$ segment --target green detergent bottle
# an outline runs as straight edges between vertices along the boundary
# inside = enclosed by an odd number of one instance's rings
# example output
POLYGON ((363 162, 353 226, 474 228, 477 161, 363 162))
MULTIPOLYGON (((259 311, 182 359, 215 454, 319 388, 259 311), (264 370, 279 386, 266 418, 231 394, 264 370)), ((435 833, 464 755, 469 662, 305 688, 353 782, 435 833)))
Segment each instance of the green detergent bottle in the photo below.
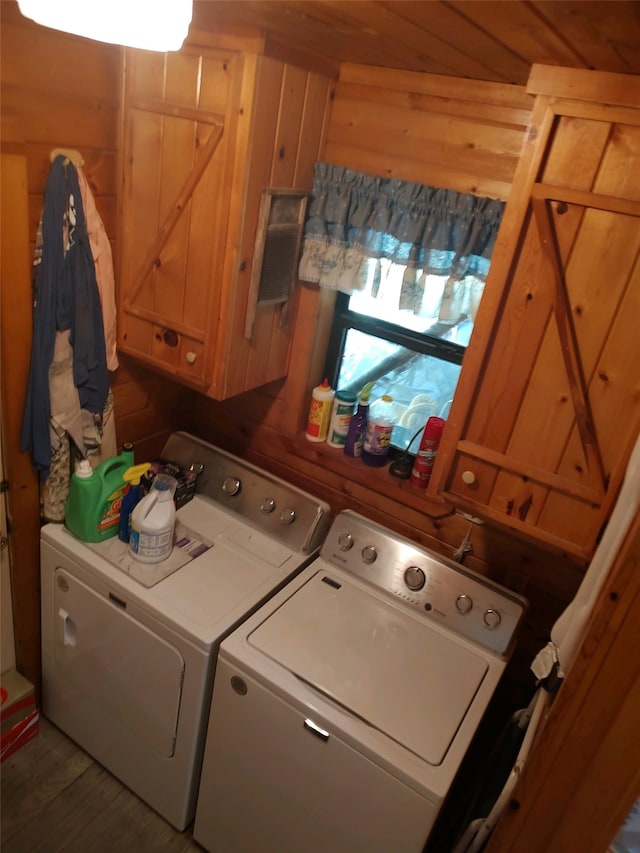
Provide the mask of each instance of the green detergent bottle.
POLYGON ((93 470, 88 459, 83 459, 77 464, 75 473, 71 477, 70 490, 65 513, 65 526, 79 539, 86 542, 100 542, 118 534, 122 498, 128 486, 122 476, 134 463, 133 447, 125 444, 120 454, 104 461, 93 470))

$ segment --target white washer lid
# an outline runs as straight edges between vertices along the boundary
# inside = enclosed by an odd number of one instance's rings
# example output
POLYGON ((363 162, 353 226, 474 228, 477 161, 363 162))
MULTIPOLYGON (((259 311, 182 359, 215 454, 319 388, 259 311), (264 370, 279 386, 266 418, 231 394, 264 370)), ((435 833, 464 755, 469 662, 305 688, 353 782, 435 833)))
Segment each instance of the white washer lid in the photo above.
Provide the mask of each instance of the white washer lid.
POLYGON ((249 635, 248 643, 306 682, 434 766, 441 764, 489 668, 489 662, 480 654, 379 597, 353 585, 332 571, 321 570, 249 635))

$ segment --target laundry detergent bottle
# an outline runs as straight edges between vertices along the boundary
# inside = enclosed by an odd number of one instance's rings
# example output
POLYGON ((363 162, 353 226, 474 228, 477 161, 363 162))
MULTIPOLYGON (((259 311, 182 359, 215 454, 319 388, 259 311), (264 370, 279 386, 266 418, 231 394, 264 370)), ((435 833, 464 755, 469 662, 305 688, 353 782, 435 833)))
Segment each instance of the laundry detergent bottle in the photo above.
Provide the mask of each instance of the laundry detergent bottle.
POLYGON ((130 530, 129 551, 136 560, 147 563, 155 563, 167 559, 172 552, 175 517, 174 495, 178 484, 176 479, 166 474, 156 474, 149 493, 135 506, 131 515, 130 530))
POLYGON ((125 445, 119 455, 106 460, 93 470, 89 459, 84 458, 79 461, 71 478, 69 494, 65 510, 65 524, 68 530, 83 541, 92 543, 101 542, 118 534, 121 504, 127 485, 123 479, 124 472, 133 465, 133 448, 125 445))

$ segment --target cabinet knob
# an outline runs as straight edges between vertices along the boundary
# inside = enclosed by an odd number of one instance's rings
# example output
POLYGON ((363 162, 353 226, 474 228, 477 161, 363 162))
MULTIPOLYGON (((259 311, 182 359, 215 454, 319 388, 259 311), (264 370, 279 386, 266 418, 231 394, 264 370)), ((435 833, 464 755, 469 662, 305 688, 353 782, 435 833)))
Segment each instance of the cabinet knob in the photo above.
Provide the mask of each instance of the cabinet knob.
POLYGON ((179 343, 179 337, 177 333, 171 329, 165 329, 163 333, 162 338, 165 344, 170 347, 173 348, 177 347, 179 343))
POLYGON ((187 363, 191 365, 195 363, 197 357, 195 352, 190 351, 188 352, 187 352, 185 357, 187 362, 187 363))
POLYGON ((464 483, 468 485, 472 485, 476 482, 476 478, 475 474, 471 471, 464 471, 461 476, 464 483))

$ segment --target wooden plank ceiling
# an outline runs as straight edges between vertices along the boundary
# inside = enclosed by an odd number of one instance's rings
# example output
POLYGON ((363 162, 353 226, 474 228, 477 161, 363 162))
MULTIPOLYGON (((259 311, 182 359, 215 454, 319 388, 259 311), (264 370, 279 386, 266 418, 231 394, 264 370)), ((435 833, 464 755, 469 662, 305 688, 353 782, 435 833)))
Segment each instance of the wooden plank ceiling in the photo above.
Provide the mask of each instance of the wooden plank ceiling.
POLYGON ((633 74, 640 74, 640 1, 626 0, 194 0, 194 25, 207 31, 230 25, 260 29, 269 42, 307 53, 338 69, 341 63, 346 62, 524 85, 533 63, 633 74))

